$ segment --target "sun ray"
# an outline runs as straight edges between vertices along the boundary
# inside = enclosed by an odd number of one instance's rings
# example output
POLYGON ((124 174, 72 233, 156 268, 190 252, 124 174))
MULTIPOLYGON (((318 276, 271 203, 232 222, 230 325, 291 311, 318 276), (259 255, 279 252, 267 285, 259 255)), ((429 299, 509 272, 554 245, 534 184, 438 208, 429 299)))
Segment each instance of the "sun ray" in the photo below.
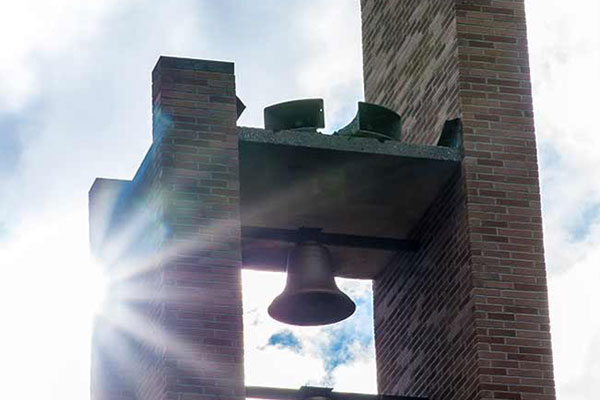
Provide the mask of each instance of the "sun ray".
MULTIPOLYGON (((148 308, 157 306, 169 308, 171 304, 186 307, 209 303, 212 299, 191 281, 179 281, 182 267, 199 267, 205 262, 215 262, 205 254, 219 250, 228 245, 228 240, 239 240, 239 226, 232 225, 229 221, 215 221, 201 231, 183 238, 169 237, 167 229, 159 223, 157 213, 150 211, 159 204, 164 204, 165 199, 158 199, 154 205, 139 202, 128 213, 128 218, 121 220, 117 226, 105 226, 99 257, 105 264, 103 268, 108 287, 107 297, 98 318, 99 323, 110 325, 121 334, 108 337, 97 344, 118 360, 124 368, 136 370, 143 368, 149 371, 160 367, 132 354, 125 343, 115 346, 110 343, 129 337, 138 342, 143 350, 160 358, 160 363, 174 363, 192 380, 197 380, 219 364, 219 355, 205 345, 194 340, 192 335, 148 312, 148 308), (207 240, 207 231, 210 238, 223 237, 221 241, 207 240), (163 283, 159 287, 154 284, 159 280, 163 283), (133 365, 133 360, 143 365, 133 365)), ((291 204, 303 193, 313 189, 315 176, 308 176, 301 181, 281 191, 267 202, 251 210, 246 210, 250 218, 260 215, 267 215, 274 210, 291 204)), ((143 375, 132 376, 141 391, 156 388, 143 387, 152 384, 145 381, 143 375)), ((343 165, 327 172, 334 175, 342 172, 347 167, 343 165)), ((115 201, 111 207, 118 207, 115 201)), ((352 168, 361 168, 359 164, 352 168)))

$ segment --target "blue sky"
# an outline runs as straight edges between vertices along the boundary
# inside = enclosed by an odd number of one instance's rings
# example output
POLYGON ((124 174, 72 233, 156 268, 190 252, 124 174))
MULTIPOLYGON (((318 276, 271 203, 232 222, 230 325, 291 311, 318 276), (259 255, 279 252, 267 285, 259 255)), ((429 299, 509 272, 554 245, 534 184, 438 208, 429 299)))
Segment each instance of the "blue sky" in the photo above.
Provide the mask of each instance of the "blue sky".
MULTIPOLYGON (((262 108, 276 102, 303 97, 325 97, 327 130, 334 130, 349 121, 362 94, 359 0, 165 0, 24 0, 0 4, 0 195, 0 310, 4 323, 0 335, 0 376, 4 377, 0 390, 1 398, 46 399, 84 399, 88 397, 89 316, 95 302, 90 294, 99 291, 97 270, 89 264, 87 244, 87 191, 96 176, 131 179, 151 141, 150 72, 160 54, 235 61, 238 93, 248 107, 239 124, 262 127, 262 108)), ((600 139, 596 119, 600 78, 600 3, 596 0, 527 0, 535 111, 541 169, 545 238, 549 276, 553 341, 559 398, 569 400, 600 398, 600 291, 600 178, 600 139)), ((248 362, 258 367, 247 369, 248 383, 296 387, 304 383, 331 384, 341 391, 372 391, 376 390, 368 300, 371 286, 366 282, 342 282, 347 291, 364 304, 353 321, 335 327, 292 330, 269 319, 263 310, 283 286, 282 276, 244 273, 248 362), (296 366, 293 372, 268 367, 277 362, 296 366), (343 360, 332 357, 331 348, 342 348, 343 360), (355 340, 339 341, 353 332, 355 340)))

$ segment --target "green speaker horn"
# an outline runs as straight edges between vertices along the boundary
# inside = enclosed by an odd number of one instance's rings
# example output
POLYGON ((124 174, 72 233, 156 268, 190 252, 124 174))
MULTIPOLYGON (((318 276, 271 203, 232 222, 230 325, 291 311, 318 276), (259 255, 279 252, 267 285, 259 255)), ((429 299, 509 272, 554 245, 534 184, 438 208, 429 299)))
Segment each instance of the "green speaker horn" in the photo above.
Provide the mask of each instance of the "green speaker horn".
POLYGON ((303 99, 280 103, 264 108, 264 117, 265 129, 274 131, 287 130, 315 130, 324 127, 324 106, 323 99, 303 99))
POLYGON ((370 103, 363 102, 359 102, 356 116, 349 124, 334 133, 334 135, 344 136, 376 138, 382 141, 389 140, 400 140, 401 136, 401 117, 394 111, 382 106, 370 103))

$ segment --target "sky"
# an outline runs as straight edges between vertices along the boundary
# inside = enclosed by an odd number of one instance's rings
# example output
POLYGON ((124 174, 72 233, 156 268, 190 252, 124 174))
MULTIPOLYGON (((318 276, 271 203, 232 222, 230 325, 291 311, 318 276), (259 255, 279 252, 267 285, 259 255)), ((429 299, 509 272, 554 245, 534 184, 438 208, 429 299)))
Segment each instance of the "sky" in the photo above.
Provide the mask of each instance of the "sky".
MULTIPOLYGON (((0 398, 80 400, 89 398, 89 344, 91 316, 102 293, 102 276, 88 255, 87 193, 95 177, 131 179, 151 142, 150 73, 160 54, 165 55, 235 61, 238 95, 248 107, 238 123, 249 126, 262 126, 262 109, 267 105, 304 96, 325 98, 327 131, 344 126, 352 117, 362 96, 359 0, 120 0, 19 0, 0 4, 0 314, 3 318, 0 333, 0 398)), ((600 3, 596 0, 526 0, 541 178, 545 242, 549 280, 552 335, 558 398, 562 400, 600 399, 600 201, 598 112, 600 85, 600 3)), ((370 289, 370 282, 339 281, 359 305, 356 316, 341 324, 323 328, 293 329, 269 319, 264 309, 283 286, 283 274, 244 272, 246 384, 295 388, 305 383, 332 386, 341 391, 376 392, 370 289), (294 369, 276 368, 276 365, 294 365, 294 369)))

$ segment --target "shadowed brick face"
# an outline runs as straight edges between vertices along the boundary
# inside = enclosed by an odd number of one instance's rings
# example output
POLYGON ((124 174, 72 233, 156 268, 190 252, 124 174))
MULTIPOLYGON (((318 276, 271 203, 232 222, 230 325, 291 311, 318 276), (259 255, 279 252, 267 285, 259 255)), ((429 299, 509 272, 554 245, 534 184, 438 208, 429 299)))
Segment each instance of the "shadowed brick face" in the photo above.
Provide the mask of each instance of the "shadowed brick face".
POLYGON ((548 312, 547 287, 544 261, 538 175, 523 0, 422 0, 362 0, 365 89, 367 101, 384 103, 405 116, 406 141, 434 145, 444 120, 460 116, 463 122, 465 158, 453 184, 449 185, 424 217, 412 236, 424 245, 417 254, 403 256, 375 281, 375 327, 379 388, 382 393, 424 395, 434 399, 484 399, 555 400, 548 312))
POLYGON ((477 361, 476 342, 472 309, 473 305, 471 271, 462 175, 458 171, 454 178, 440 195, 436 202, 422 219, 413 237, 421 243, 421 249, 416 253, 404 254, 384 271, 374 282, 375 334, 379 392, 387 394, 398 394, 428 396, 432 399, 467 399, 476 398, 477 384, 477 361))
POLYGON ((368 1, 362 0, 364 78, 365 94, 367 101, 383 105, 397 111, 403 118, 403 134, 407 141, 422 144, 429 144, 433 142, 448 117, 458 117, 458 86, 459 72, 458 68, 456 26, 453 0, 421 0, 417 1, 403 0, 382 0, 368 1))

